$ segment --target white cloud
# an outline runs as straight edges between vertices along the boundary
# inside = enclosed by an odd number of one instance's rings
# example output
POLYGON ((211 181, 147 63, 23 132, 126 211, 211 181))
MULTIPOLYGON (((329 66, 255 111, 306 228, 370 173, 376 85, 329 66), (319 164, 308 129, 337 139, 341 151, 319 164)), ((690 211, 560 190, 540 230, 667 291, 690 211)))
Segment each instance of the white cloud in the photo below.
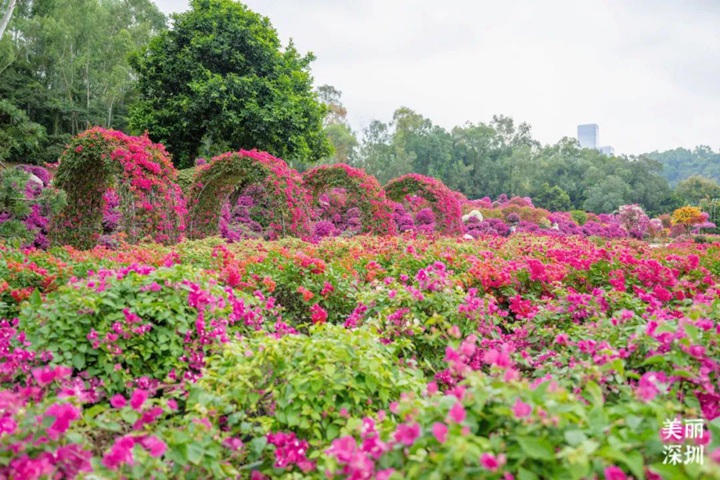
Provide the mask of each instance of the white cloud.
MULTIPOLYGON (((489 121, 493 114, 504 114, 531 124, 537 139, 552 144, 564 136, 574 136, 577 123, 599 123, 602 143, 615 146, 617 152, 631 154, 704 144, 720 148, 720 92, 716 87, 720 74, 720 3, 713 0, 674 1, 572 0, 514 0, 500 1, 447 0, 441 3, 428 0, 246 0, 251 9, 269 17, 285 42, 292 37, 300 51, 313 51, 318 58, 312 66, 317 85, 328 83, 341 90, 353 126, 359 130, 373 119, 389 120, 396 107, 407 106, 447 128, 467 122, 489 121)), ((188 3, 176 0, 160 0, 160 8, 167 12, 185 10, 188 3)))

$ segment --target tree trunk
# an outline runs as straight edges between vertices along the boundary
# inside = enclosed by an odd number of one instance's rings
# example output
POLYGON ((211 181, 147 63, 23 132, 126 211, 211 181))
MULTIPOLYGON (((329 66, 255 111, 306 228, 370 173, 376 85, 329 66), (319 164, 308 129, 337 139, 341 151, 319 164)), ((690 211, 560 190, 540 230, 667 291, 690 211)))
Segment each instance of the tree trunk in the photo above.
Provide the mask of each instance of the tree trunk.
POLYGON ((0 21, 0 39, 1 39, 8 24, 12 15, 14 9, 16 5, 16 0, 9 0, 9 4, 5 13, 0 21))

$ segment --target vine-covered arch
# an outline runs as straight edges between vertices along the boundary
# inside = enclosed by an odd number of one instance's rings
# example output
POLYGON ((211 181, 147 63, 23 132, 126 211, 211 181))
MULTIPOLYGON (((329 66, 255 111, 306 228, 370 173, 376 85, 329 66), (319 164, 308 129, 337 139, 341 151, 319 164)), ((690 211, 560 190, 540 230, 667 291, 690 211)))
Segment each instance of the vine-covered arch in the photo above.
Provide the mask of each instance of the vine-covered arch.
POLYGON ((437 220, 437 227, 440 232, 447 235, 455 235, 463 233, 462 216, 462 209, 457 196, 445 185, 438 179, 417 174, 407 174, 390 181, 384 188, 387 198, 393 201, 401 203, 410 195, 420 197, 429 202, 437 220))
POLYGON ((180 241, 185 227, 184 218, 187 211, 184 198, 179 186, 175 183, 176 171, 163 145, 153 144, 147 136, 138 137, 130 136, 118 131, 95 127, 80 134, 73 139, 61 157, 54 184, 67 193, 67 206, 53 219, 52 238, 55 244, 66 244, 81 248, 90 248, 96 245, 103 235, 112 236, 122 234, 126 242, 135 243, 148 236, 158 242, 168 244, 180 241))
POLYGON ((241 150, 237 152, 230 152, 214 157, 209 163, 197 167, 193 183, 188 194, 188 237, 194 239, 204 238, 218 233, 220 216, 223 206, 250 185, 260 185, 272 204, 272 209, 268 210, 269 227, 273 238, 288 236, 307 237, 310 231, 309 196, 303 187, 300 175, 283 161, 265 152, 241 150))
POLYGON ((307 171, 302 176, 304 184, 315 203, 323 192, 333 188, 341 188, 348 192, 349 198, 349 204, 359 209, 363 233, 368 233, 376 235, 391 235, 396 233, 396 227, 392 219, 392 207, 388 201, 384 191, 377 180, 363 170, 343 164, 317 166, 307 171))

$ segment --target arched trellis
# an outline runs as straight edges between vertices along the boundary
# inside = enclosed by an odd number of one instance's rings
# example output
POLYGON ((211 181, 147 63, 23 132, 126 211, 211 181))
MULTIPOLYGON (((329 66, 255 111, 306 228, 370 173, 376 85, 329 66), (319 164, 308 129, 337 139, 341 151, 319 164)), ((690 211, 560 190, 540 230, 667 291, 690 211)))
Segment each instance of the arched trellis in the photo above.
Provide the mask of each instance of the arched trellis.
POLYGON ((303 188, 300 175, 283 161, 265 152, 240 150, 219 155, 206 164, 198 167, 188 194, 188 237, 192 239, 204 238, 218 233, 218 225, 222 206, 233 196, 248 186, 257 184, 261 185, 273 204, 269 220, 270 228, 275 237, 294 236, 303 238, 308 236, 310 231, 309 196, 303 188))
POLYGON ((418 174, 407 174, 390 181, 384 188, 387 198, 402 203, 408 195, 418 196, 429 202, 437 220, 437 227, 441 233, 448 235, 455 235, 463 233, 462 216, 462 210, 457 195, 439 180, 418 174))
POLYGON ((343 164, 334 164, 315 167, 305 172, 302 177, 305 187, 312 196, 314 204, 323 192, 333 188, 344 188, 349 195, 351 204, 360 210, 363 233, 368 233, 376 235, 392 235, 397 233, 395 224, 392 220, 392 208, 387 199, 384 191, 376 179, 363 170, 343 164))
POLYGON ((103 233, 124 234, 126 242, 135 243, 147 237, 161 243, 170 244, 181 240, 185 228, 184 217, 187 212, 184 198, 179 186, 175 182, 176 172, 163 145, 153 144, 147 136, 138 137, 130 136, 118 131, 95 127, 76 136, 62 155, 54 181, 55 185, 67 193, 67 206, 52 220, 51 235, 54 244, 66 244, 81 248, 94 247, 103 233), (117 201, 115 219, 111 228, 103 224, 103 214, 107 206, 106 195, 110 190, 117 201))

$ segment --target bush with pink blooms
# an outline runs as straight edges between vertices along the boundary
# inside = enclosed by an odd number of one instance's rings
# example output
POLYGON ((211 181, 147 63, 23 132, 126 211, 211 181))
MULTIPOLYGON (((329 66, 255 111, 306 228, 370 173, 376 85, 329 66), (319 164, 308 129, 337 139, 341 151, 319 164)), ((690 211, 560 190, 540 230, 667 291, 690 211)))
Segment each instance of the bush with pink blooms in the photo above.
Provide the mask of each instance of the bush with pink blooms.
POLYGON ((38 248, 48 248, 50 244, 47 236, 49 223, 51 216, 56 214, 65 206, 66 198, 65 193, 50 186, 50 176, 44 168, 36 166, 24 166, 15 168, 7 168, 0 171, 0 239, 21 246, 30 246, 38 248))

